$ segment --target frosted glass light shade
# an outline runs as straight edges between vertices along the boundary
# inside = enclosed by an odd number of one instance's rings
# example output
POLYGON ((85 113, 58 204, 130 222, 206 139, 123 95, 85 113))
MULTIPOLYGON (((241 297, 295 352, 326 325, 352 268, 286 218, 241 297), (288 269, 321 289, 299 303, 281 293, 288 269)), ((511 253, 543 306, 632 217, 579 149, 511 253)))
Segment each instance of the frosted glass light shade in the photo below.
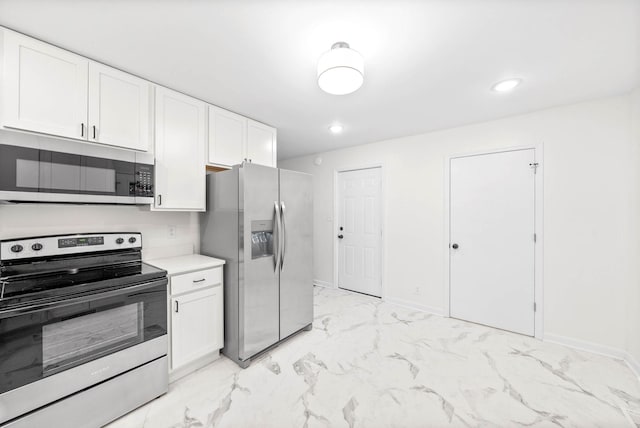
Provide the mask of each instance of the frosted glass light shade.
POLYGON ((351 93, 360 88, 363 83, 364 77, 364 61, 362 55, 358 52, 350 48, 348 44, 343 42, 338 42, 332 46, 332 49, 324 53, 319 59, 317 72, 318 78, 318 83, 321 89, 330 94, 337 95, 343 95, 351 93))

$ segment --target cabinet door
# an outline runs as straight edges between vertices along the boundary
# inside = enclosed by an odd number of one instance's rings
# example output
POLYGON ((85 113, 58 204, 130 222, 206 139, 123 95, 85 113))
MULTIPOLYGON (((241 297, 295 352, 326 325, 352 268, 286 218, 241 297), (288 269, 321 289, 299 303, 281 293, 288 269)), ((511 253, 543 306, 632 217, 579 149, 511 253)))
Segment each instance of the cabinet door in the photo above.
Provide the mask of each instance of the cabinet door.
POLYGON ((89 140, 104 144, 118 146, 141 151, 149 151, 149 83, 141 79, 110 67, 90 61, 89 68, 89 140))
POLYGON ((276 129, 258 122, 249 119, 247 126, 247 153, 245 157, 250 160, 250 162, 268 166, 276 167, 277 162, 276 151, 277 140, 276 129))
POLYGON ((24 36, 8 31, 4 31, 4 75, 3 126, 76 139, 87 139, 87 106, 88 60, 72 53, 24 36))
POLYGON ((247 118, 214 106, 209 106, 209 145, 208 162, 217 165, 230 166, 242 163, 246 140, 246 136, 247 118))
POLYGON ((222 304, 222 285, 188 294, 178 297, 171 298, 171 309, 172 313, 171 320, 171 362, 172 369, 178 368, 223 347, 222 324, 223 317, 222 304))
POLYGON ((156 196, 155 209, 162 210, 182 210, 205 211, 205 181, 206 177, 205 166, 205 103, 177 92, 161 87, 156 87, 155 153, 156 161, 155 178, 156 182, 155 191, 156 196))

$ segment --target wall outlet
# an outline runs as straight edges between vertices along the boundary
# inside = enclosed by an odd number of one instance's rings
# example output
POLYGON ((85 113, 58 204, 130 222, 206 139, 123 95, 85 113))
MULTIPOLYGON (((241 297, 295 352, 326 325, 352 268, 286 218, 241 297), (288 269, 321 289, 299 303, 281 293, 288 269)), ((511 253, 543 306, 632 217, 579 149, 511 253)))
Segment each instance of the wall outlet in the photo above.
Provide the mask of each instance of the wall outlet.
POLYGON ((175 239, 176 237, 176 231, 177 227, 174 225, 169 225, 168 228, 168 233, 169 239, 175 239))

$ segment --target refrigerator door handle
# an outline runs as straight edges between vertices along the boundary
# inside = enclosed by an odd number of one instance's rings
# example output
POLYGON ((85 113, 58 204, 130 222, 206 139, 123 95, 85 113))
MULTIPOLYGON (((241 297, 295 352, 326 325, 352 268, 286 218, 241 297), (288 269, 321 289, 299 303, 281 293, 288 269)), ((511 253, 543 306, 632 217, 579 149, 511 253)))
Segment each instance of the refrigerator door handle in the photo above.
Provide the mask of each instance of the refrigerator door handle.
POLYGON ((285 205, 283 201, 280 202, 281 210, 281 221, 282 237, 281 250, 282 248, 281 254, 280 269, 282 270, 284 266, 284 261, 286 253, 286 209, 285 205))
POLYGON ((281 213, 279 205, 277 201, 274 201, 275 219, 273 234, 275 242, 274 243, 274 272, 277 272, 281 264, 281 257, 280 248, 281 242, 280 233, 281 213))

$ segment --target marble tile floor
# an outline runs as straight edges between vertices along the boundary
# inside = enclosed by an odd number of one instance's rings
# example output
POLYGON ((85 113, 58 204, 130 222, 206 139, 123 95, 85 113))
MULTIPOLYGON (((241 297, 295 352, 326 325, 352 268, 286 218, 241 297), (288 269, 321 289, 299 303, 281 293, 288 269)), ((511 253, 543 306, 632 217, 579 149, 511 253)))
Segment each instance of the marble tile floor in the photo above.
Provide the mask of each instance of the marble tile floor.
POLYGON ((474 324, 415 311, 382 302, 378 299, 342 291, 317 287, 315 291, 315 317, 313 331, 303 332, 277 347, 243 370, 224 357, 204 368, 172 384, 169 393, 110 424, 109 428, 136 427, 279 427, 519 427, 640 427, 640 383, 628 367, 621 361, 474 324))

